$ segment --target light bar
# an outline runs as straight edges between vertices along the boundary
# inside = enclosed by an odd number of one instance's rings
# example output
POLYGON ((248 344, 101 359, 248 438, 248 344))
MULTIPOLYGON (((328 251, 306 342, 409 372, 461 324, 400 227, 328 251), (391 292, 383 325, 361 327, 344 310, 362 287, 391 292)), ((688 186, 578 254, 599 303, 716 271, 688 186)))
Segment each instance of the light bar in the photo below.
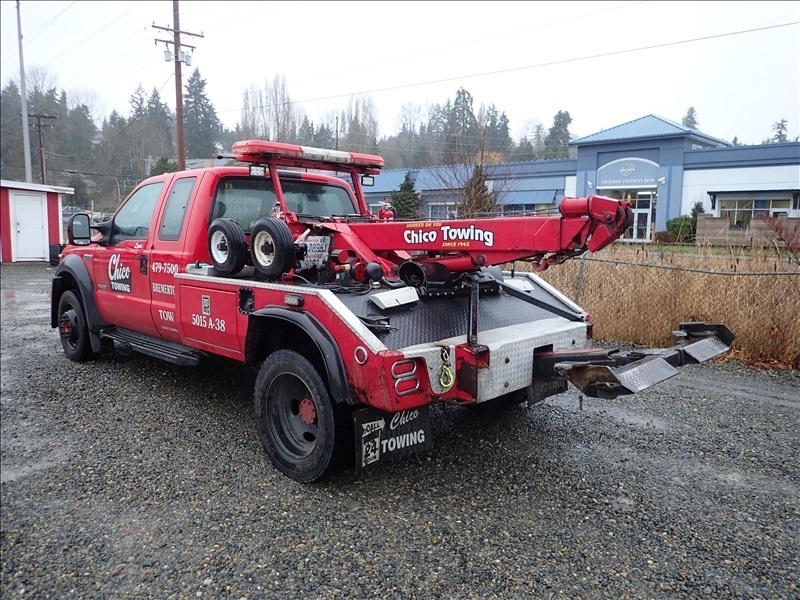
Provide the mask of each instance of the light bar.
POLYGON ((310 147, 300 146, 304 158, 326 162, 334 162, 346 164, 351 163, 351 156, 348 152, 310 147))
POLYGON ((267 162, 304 161, 381 169, 385 163, 380 156, 360 153, 353 153, 342 151, 260 140, 247 140, 234 143, 231 150, 239 162, 267 162))

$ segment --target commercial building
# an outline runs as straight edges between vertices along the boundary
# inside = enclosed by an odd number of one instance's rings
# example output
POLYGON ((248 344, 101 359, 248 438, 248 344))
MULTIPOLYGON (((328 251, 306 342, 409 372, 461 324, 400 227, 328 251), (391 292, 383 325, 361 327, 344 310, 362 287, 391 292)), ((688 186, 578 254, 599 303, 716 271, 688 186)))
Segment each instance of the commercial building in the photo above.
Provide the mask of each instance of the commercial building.
MULTIPOLYGON (((624 236, 623 241, 653 242, 656 233, 665 231, 668 220, 690 214, 696 203, 701 203, 706 215, 698 221, 698 242, 757 244, 762 236, 759 221, 768 216, 800 220, 800 142, 736 147, 725 141, 654 115, 646 116, 569 142, 577 150, 577 158, 570 159, 497 164, 486 166, 487 179, 502 211, 508 213, 554 208, 566 196, 603 195, 631 201, 634 212, 634 224, 624 236)), ((408 172, 421 198, 424 218, 456 217, 458 213, 454 183, 467 181, 472 166, 463 165, 456 167, 435 167, 412 170, 387 170, 375 177, 375 186, 367 189, 367 200, 373 208, 398 188, 408 172)))

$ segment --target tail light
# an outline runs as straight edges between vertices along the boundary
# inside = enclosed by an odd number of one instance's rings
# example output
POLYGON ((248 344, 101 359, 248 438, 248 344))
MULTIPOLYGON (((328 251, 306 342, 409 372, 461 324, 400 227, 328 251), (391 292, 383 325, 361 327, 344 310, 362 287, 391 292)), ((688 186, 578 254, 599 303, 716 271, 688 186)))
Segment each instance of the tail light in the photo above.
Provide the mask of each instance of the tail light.
POLYGON ((399 396, 403 396, 420 390, 420 379, 417 373, 418 369, 417 361, 413 359, 402 359, 393 363, 391 367, 391 374, 394 381, 394 387, 395 393, 399 396))

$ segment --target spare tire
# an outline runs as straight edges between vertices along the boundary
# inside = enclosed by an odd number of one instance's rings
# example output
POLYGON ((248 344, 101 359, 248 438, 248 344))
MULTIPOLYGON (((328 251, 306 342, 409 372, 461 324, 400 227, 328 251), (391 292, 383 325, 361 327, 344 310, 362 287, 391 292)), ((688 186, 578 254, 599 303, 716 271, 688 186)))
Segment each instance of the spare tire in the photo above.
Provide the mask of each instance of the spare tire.
POLYGON ((273 279, 289 271, 294 267, 295 261, 294 239, 288 226, 283 220, 270 217, 265 217, 256 221, 250 235, 250 254, 253 265, 259 274, 268 279, 273 279))
POLYGON ((245 234, 240 224, 235 220, 228 218, 218 218, 213 221, 209 227, 207 239, 208 250, 212 264, 221 276, 229 276, 237 274, 244 268, 247 256, 247 248, 245 234))

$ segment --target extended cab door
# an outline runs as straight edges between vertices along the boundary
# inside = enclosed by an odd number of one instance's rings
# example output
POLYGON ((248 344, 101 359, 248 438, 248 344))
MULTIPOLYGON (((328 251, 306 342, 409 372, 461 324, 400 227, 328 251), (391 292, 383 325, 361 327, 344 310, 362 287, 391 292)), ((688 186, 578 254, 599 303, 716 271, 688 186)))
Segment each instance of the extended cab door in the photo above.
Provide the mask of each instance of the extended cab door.
POLYGON ((151 290, 149 272, 149 255, 155 233, 152 229, 153 217, 165 186, 165 181, 157 181, 138 188, 125 202, 115 214, 107 246, 97 246, 93 260, 93 268, 96 285, 96 298, 99 311, 107 323, 150 335, 159 335, 153 320, 151 310, 151 290))
POLYGON ((152 318, 161 336, 172 341, 182 342, 176 317, 176 289, 174 275, 184 271, 187 264, 192 258, 187 252, 186 234, 192 208, 190 204, 193 194, 198 189, 198 177, 193 175, 174 179, 163 207, 159 214, 157 231, 154 236, 150 259, 150 279, 152 299, 152 318))

